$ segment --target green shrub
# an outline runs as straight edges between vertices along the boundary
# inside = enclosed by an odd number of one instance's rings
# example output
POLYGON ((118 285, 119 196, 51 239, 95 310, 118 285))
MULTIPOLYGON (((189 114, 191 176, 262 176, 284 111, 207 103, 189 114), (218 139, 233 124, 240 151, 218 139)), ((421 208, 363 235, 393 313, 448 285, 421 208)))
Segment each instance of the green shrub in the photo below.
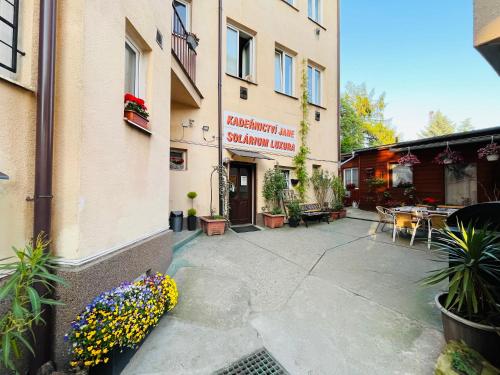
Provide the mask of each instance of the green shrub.
POLYGON ((56 284, 64 284, 64 280, 49 271, 57 268, 56 262, 57 257, 45 252, 48 243, 40 234, 35 241, 31 242, 21 249, 12 248, 17 258, 14 262, 0 264, 0 273, 11 273, 7 281, 0 288, 0 301, 9 301, 10 307, 0 319, 0 335, 1 339, 0 346, 1 350, 0 363, 7 368, 17 372, 14 361, 21 356, 21 345, 34 354, 29 337, 32 332, 33 325, 45 324, 42 316, 45 306, 56 305, 61 305, 61 303, 47 297, 53 290, 56 284), (35 289, 35 285, 43 285, 44 292, 35 289))
POLYGON ((187 195, 188 198, 192 200, 193 200, 197 197, 197 193, 195 192, 188 192, 187 195))
POLYGON ((196 216, 197 212, 196 209, 192 208, 189 208, 187 212, 188 216, 196 216))
POLYGON ((300 220, 302 216, 302 210, 301 208, 298 200, 293 200, 293 201, 289 203, 287 207, 288 209, 288 214, 290 219, 295 220, 300 220))
POLYGON ((344 200, 346 195, 346 191, 342 180, 339 176, 333 176, 332 179, 331 185, 333 194, 332 195, 332 208, 336 211, 340 210, 344 208, 344 200))
POLYGON ((284 173, 280 169, 276 168, 272 168, 267 170, 264 176, 263 189, 263 196, 266 202, 267 209, 273 212, 277 210, 281 210, 281 201, 283 197, 284 191, 287 186, 286 179, 284 173))

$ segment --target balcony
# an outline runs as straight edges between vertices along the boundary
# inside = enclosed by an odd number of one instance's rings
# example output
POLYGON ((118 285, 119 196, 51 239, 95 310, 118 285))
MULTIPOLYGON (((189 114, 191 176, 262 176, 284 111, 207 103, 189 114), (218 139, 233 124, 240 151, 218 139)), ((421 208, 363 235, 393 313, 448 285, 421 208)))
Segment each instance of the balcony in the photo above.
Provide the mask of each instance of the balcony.
POLYGON ((198 40, 193 34, 188 32, 183 22, 174 5, 172 5, 173 9, 172 40, 171 39, 172 57, 172 73, 171 91, 172 101, 200 109, 202 96, 196 85, 196 62, 197 54, 195 50, 198 40))

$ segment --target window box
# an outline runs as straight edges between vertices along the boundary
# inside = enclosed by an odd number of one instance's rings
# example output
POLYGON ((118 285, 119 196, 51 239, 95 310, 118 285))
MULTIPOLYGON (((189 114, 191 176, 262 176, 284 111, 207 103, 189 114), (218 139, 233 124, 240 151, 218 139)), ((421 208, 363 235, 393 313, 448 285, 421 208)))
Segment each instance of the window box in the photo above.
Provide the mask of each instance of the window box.
POLYGON ((129 110, 125 110, 124 113, 124 118, 127 122, 131 124, 149 131, 151 130, 149 126, 149 120, 148 120, 139 114, 133 111, 129 110))

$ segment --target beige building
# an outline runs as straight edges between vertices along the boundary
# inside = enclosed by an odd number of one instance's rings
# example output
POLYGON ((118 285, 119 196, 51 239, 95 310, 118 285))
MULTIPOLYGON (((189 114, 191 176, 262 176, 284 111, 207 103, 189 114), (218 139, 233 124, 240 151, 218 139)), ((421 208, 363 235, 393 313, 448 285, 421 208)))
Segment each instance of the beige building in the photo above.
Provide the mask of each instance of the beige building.
MULTIPOLYGON (((220 142, 224 163, 231 172, 233 224, 255 222, 262 210, 261 183, 265 170, 276 165, 284 169, 292 186, 294 177, 292 158, 299 144, 297 135, 301 114, 299 99, 302 68, 310 75, 310 124, 308 168, 319 167, 336 172, 338 168, 338 49, 337 1, 323 0, 225 0, 220 14, 218 0, 167 1, 153 0, 136 1, 128 0, 11 0, 0 7, 0 205, 0 258, 11 256, 11 246, 22 247, 41 227, 50 233, 52 251, 61 257, 61 275, 69 281, 71 288, 58 288, 57 295, 67 305, 55 311, 55 329, 41 340, 61 366, 65 364, 67 352, 63 339, 71 320, 97 294, 149 271, 165 271, 171 260, 171 233, 168 221, 170 210, 185 210, 191 206, 185 194, 194 190, 200 195, 194 202, 200 216, 210 214, 210 171, 218 163, 220 142), (124 118, 124 93, 130 93, 144 100, 150 115, 147 127, 124 118), (221 18, 221 121, 223 138, 219 138, 218 93, 218 28, 219 14, 221 18), (51 35, 55 35, 55 49, 51 48, 51 35)), ((217 210, 217 181, 214 177, 213 201, 217 210)))
MULTIPOLYGON (((0 183, 0 258, 11 255, 11 246, 21 246, 33 236, 34 208, 36 201, 51 198, 35 194, 35 164, 37 124, 37 97, 46 96, 39 80, 43 67, 38 63, 39 43, 40 7, 57 5, 54 89, 54 101, 51 236, 53 252, 62 257, 62 275, 72 286, 58 290, 59 297, 67 305, 55 311, 56 324, 52 339, 42 338, 43 346, 55 341, 52 351, 59 363, 64 363, 66 355, 63 338, 71 320, 96 295, 123 282, 132 280, 149 270, 165 272, 171 260, 170 232, 168 228, 169 202, 169 183, 171 40, 172 7, 170 1, 152 0, 138 2, 130 0, 77 0, 65 1, 43 0, 21 0, 1 3, 0 39, 5 42, 0 49, 0 169, 4 176, 0 183), (145 100, 150 114, 150 132, 144 131, 124 120, 124 94, 128 90, 145 100)), ((47 122, 43 118, 39 121, 47 128, 47 122)))
POLYGON ((498 0, 474 0, 474 46, 492 66, 500 76, 500 4, 498 0))
MULTIPOLYGON (((214 166, 218 165, 219 147, 222 146, 222 159, 230 175, 231 186, 229 215, 232 224, 258 223, 264 204, 261 191, 263 176, 266 170, 277 165, 284 170, 291 188, 295 178, 292 160, 300 144, 298 134, 302 113, 300 105, 302 69, 306 69, 309 80, 309 113, 310 132, 307 141, 311 151, 307 163, 310 174, 316 166, 336 173, 338 168, 338 40, 338 26, 337 1, 313 0, 266 0, 248 1, 240 0, 224 1, 221 19, 221 139, 219 137, 218 84, 218 1, 192 1, 174 0, 180 33, 184 30, 196 34, 200 40, 192 59, 184 64, 187 68, 195 65, 189 80, 184 73, 191 69, 175 69, 177 59, 174 54, 173 64, 170 132, 171 136, 170 165, 170 208, 187 211, 191 203, 186 195, 190 190, 199 193, 194 205, 199 215, 208 215, 210 211, 210 177, 214 166)), ((218 210, 217 176, 214 174, 213 209, 218 210)), ((176 37, 172 45, 176 52, 176 37)))

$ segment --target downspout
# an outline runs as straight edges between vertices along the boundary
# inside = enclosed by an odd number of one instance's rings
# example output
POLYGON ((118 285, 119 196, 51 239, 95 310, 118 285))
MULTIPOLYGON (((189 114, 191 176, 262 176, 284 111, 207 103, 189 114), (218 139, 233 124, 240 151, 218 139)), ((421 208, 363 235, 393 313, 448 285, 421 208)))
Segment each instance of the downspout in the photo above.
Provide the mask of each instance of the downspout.
MULTIPOLYGON (((340 105, 341 101, 340 96, 340 76, 341 78, 340 69, 340 1, 342 0, 337 0, 337 153, 338 161, 341 161, 341 135, 340 118, 341 120, 340 113, 340 105)), ((339 175, 340 173, 340 168, 339 169, 339 175)), ((341 163, 340 167, 343 165, 341 163)))
POLYGON ((223 150, 222 145, 223 131, 222 127, 223 122, 222 107, 222 36, 223 14, 223 0, 219 0, 218 4, 218 158, 219 174, 218 172, 219 180, 219 214, 224 216, 224 199, 223 195, 222 186, 224 182, 222 173, 223 163, 223 150))
MULTIPOLYGON (((51 227, 52 174, 53 158, 54 101, 56 29, 56 6, 57 0, 40 0, 38 73, 37 96, 36 145, 35 168, 34 222, 33 235, 35 239, 41 232, 50 241, 51 227)), ((34 375, 39 367, 50 360, 52 351, 52 322, 50 309, 46 308, 42 317, 46 321, 46 325, 38 325, 34 326, 35 344, 35 355, 30 364, 30 373, 34 375)), ((44 288, 40 284, 37 288, 44 288)))
POLYGON ((343 162, 342 161, 340 165, 341 167, 352 160, 356 157, 356 155, 355 151, 352 151, 352 156, 348 159, 343 162))

